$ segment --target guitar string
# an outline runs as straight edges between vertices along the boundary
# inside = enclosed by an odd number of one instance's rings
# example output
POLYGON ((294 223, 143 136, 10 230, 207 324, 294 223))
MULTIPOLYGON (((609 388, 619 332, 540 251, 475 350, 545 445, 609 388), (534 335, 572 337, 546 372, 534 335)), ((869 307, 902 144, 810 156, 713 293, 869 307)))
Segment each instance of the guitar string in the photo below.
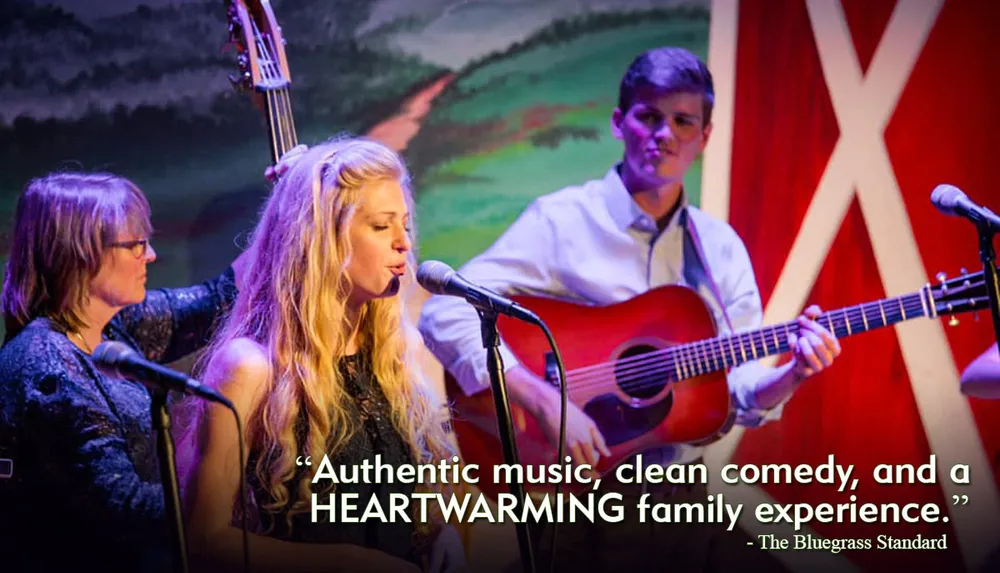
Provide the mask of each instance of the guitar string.
MULTIPOLYGON (((253 29, 254 39, 258 54, 263 55, 265 61, 259 62, 259 67, 265 83, 267 85, 270 74, 268 52, 256 21, 251 20, 251 25, 253 29)), ((276 117, 275 105, 273 91, 265 86, 264 91, 267 110, 269 129, 272 134, 280 134, 280 118, 276 117)), ((272 156, 277 160, 281 155, 281 148, 282 142, 276 137, 272 137, 271 145, 272 147, 272 156)))
MULTIPOLYGON (((272 147, 273 157, 278 158, 280 157, 279 150, 280 144, 277 138, 272 138, 272 147)), ((268 115, 269 127, 271 129, 271 133, 276 133, 275 119, 273 112, 269 111, 268 115)), ((266 94, 268 108, 271 110, 273 105, 272 100, 272 95, 269 90, 266 94)))
POLYGON ((298 142, 295 124, 293 120, 293 114, 291 108, 290 91, 286 88, 282 88, 281 95, 285 103, 285 108, 288 119, 289 128, 288 132, 289 142, 289 149, 296 146, 298 142))
MULTIPOLYGON (((272 144, 275 157, 279 158, 298 143, 297 131, 292 117, 290 95, 287 87, 272 89, 269 84, 266 89, 266 95, 269 112, 269 125, 273 133, 277 133, 281 137, 280 144, 277 140, 272 144), (275 90, 277 94, 272 95, 275 90)), ((251 24, 259 54, 265 54, 265 62, 261 67, 269 83, 280 81, 281 75, 277 59, 278 52, 272 36, 262 34, 256 21, 252 19, 251 24)), ((286 83, 291 81, 286 77, 286 83)))
MULTIPOLYGON (((278 125, 279 130, 278 134, 281 138, 281 146, 279 159, 292 147, 289 135, 289 127, 291 123, 291 119, 285 105, 286 99, 282 97, 285 90, 284 86, 278 88, 270 87, 275 94, 274 101, 275 101, 278 125)), ((261 40, 267 44, 268 50, 267 66, 269 78, 271 82, 271 86, 277 85, 281 78, 280 69, 278 65, 277 56, 273 37, 267 36, 261 40)))
POLYGON ((271 87, 281 80, 280 71, 276 57, 277 53, 273 37, 262 35, 254 21, 255 40, 259 52, 265 56, 261 69, 266 81, 266 96, 269 113, 269 121, 272 133, 276 134, 273 145, 274 157, 278 160, 289 150, 296 145, 297 139, 290 109, 290 102, 287 87, 275 88, 271 87))
POLYGON ((289 150, 297 145, 297 138, 295 134, 295 124, 294 124, 289 91, 286 86, 280 89, 280 98, 282 101, 282 109, 286 119, 287 128, 285 132, 285 136, 287 139, 288 150, 289 150))
POLYGON ((271 90, 275 107, 275 111, 278 128, 277 137, 280 141, 279 156, 275 159, 279 159, 289 150, 286 134, 286 119, 283 112, 282 101, 279 94, 276 90, 271 90))
MULTIPOLYGON (((285 127, 282 131, 285 147, 284 152, 286 152, 297 144, 297 134, 295 128, 291 107, 290 94, 287 85, 290 81, 290 78, 285 78, 286 84, 277 89, 281 112, 284 121, 285 127)), ((275 79, 281 79, 281 74, 279 64, 277 60, 278 51, 271 35, 266 38, 270 45, 272 55, 271 60, 273 68, 273 74, 275 79)))
MULTIPOLYGON (((566 372, 568 390, 577 392, 596 388, 610 383, 620 385, 623 390, 635 390, 662 385, 662 381, 647 381, 649 375, 668 374, 675 378, 679 368, 687 375, 681 378, 688 378, 720 369, 698 367, 713 364, 725 364, 735 353, 731 346, 727 352, 726 343, 739 338, 741 347, 746 339, 755 344, 749 332, 734 336, 671 347, 614 362, 605 362, 566 372), (615 367, 627 362, 629 367, 623 369, 615 367), (617 376, 607 377, 609 373, 617 376)), ((878 324, 878 328, 901 320, 905 316, 910 319, 925 315, 922 303, 918 300, 904 300, 902 313, 898 308, 886 309, 886 324, 878 324)), ((835 311, 842 316, 847 316, 852 324, 862 316, 863 308, 845 312, 835 311)), ((836 329, 840 336, 858 331, 867 331, 862 324, 858 323, 859 328, 848 331, 846 323, 841 322, 836 329)), ((797 330, 799 324, 792 322, 784 325, 797 330)), ((782 349, 787 351, 787 339, 780 344, 782 349)), ((764 349, 769 352, 765 337, 764 349)), ((753 360, 749 352, 747 361, 753 360)), ((881 323, 881 313, 876 316, 881 323)))
POLYGON ((270 37, 262 37, 260 40, 261 45, 265 47, 267 56, 265 60, 264 68, 267 81, 268 99, 271 106, 271 112, 275 117, 275 121, 277 128, 275 134, 275 138, 278 144, 277 154, 275 157, 275 161, 279 160, 288 150, 287 142, 285 138, 285 119, 282 110, 280 95, 274 87, 276 80, 276 71, 273 47, 270 43, 270 37))
POLYGON ((275 90, 267 90, 266 95, 272 132, 276 134, 275 141, 275 157, 279 159, 290 149, 295 146, 294 127, 289 108, 289 103, 287 89, 282 88, 275 90))

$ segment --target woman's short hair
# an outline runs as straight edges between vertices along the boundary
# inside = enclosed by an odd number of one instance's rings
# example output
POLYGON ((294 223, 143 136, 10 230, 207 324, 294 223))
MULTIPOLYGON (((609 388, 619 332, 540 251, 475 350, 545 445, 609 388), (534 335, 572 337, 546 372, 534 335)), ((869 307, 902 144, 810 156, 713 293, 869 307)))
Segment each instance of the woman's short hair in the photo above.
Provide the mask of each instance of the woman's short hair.
POLYGON ((12 236, 0 304, 2 308, 7 339, 12 337, 34 318, 44 315, 69 332, 85 326, 80 311, 89 296, 88 282, 99 273, 106 250, 125 233, 147 238, 151 232, 150 211, 147 199, 136 185, 125 178, 108 173, 57 172, 30 181, 19 197, 15 212, 12 236))

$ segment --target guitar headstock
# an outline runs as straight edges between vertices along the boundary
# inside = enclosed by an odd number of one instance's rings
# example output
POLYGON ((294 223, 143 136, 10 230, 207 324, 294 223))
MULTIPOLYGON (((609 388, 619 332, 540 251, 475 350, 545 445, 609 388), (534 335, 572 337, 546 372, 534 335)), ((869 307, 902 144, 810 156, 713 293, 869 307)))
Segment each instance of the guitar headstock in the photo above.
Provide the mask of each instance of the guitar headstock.
POLYGON ((958 320, 953 316, 958 313, 981 310, 990 308, 984 273, 982 271, 968 274, 965 269, 961 269, 961 275, 951 279, 947 279, 944 273, 938 273, 936 277, 939 282, 937 285, 927 285, 928 293, 936 315, 941 316, 952 316, 949 322, 951 326, 958 324, 958 320))
POLYGON ((229 78, 238 89, 257 94, 289 87, 291 79, 284 48, 285 43, 270 4, 269 0, 226 0, 229 23, 230 41, 237 47, 239 74, 229 78))

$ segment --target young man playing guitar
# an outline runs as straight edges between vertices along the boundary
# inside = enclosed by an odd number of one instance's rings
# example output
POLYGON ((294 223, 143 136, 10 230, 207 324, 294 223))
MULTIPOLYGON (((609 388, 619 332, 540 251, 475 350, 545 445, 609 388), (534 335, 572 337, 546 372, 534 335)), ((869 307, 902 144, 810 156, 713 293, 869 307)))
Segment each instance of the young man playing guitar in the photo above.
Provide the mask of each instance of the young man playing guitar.
MULTIPOLYGON (((625 301, 664 284, 684 284, 695 290, 707 303, 721 334, 759 327, 762 320, 762 301, 744 243, 727 223, 713 218, 688 203, 683 186, 684 175, 709 138, 714 97, 713 81, 705 63, 685 49, 666 47, 648 51, 635 59, 621 81, 618 105, 611 115, 611 133, 624 144, 623 158, 602 177, 537 198, 490 248, 459 270, 466 279, 507 296, 528 295, 549 297, 586 305, 606 305, 625 301)), ((718 562, 728 553, 742 566, 763 558, 762 567, 771 571, 778 565, 763 551, 746 545, 746 539, 709 524, 576 523, 559 525, 557 569, 568 571, 602 571, 630 566, 641 569, 669 567, 671 571, 712 570, 735 565, 718 562), (719 551, 724 544, 736 548, 736 552, 719 551)), ((800 336, 790 336, 791 361, 774 369, 752 361, 730 370, 727 381, 739 424, 753 428, 780 415, 781 407, 804 380, 830 366, 841 350, 836 337, 813 320, 821 311, 814 305, 798 318, 800 336)), ((433 296, 423 306, 420 327, 428 346, 466 395, 489 391, 489 379, 476 310, 459 297, 433 296)), ((558 439, 561 400, 557 388, 532 373, 506 346, 501 346, 510 401, 535 417, 555 450, 558 439)), ((596 464, 611 452, 597 424, 579 406, 569 403, 565 444, 575 463, 596 464)), ((644 492, 653 493, 654 501, 706 503, 706 486, 677 487, 652 485, 641 488, 617 483, 612 472, 606 473, 600 490, 624 492, 626 509, 644 492)), ((701 459, 702 447, 673 442, 643 453, 643 464, 693 463, 701 459)), ((548 548, 547 541, 536 546, 538 555, 548 548)), ((549 567, 544 557, 538 563, 539 572, 549 567)))

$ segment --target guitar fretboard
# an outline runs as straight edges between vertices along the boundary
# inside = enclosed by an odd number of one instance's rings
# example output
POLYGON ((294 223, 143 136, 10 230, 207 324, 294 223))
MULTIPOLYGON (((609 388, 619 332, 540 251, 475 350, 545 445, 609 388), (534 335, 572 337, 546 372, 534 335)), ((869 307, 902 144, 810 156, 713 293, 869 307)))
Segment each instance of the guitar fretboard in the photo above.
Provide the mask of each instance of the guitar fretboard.
MULTIPOLYGON (((798 320, 771 326, 668 347, 577 368, 565 373, 570 390, 586 389, 590 393, 594 388, 617 385, 629 394, 647 389, 659 391, 665 379, 677 382, 789 351, 789 336, 801 336, 798 320)), ((968 274, 963 275, 934 286, 928 284, 917 292, 826 312, 815 320, 840 339, 917 318, 935 318, 945 313, 949 315, 988 307, 989 301, 984 272, 968 274)))
MULTIPOLYGON (((680 380, 739 365, 746 362, 786 352, 790 349, 788 342, 789 335, 799 335, 800 327, 797 320, 764 328, 672 347, 668 349, 657 367, 658 372, 667 369, 673 379, 680 380)), ((891 325, 914 318, 929 316, 928 305, 923 293, 918 292, 827 312, 819 316, 816 321, 840 339, 856 334, 891 325)))

